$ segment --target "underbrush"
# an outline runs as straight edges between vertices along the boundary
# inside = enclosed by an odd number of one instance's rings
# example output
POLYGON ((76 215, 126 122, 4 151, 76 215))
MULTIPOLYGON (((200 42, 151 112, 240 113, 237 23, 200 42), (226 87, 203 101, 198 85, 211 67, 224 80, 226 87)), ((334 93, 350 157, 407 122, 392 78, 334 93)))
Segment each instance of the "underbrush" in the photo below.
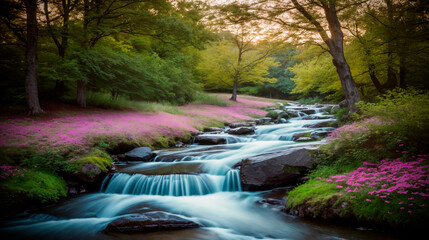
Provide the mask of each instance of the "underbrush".
POLYGON ((217 96, 212 95, 202 92, 198 92, 195 97, 195 99, 190 103, 193 104, 202 104, 207 105, 224 106, 229 106, 229 103, 226 101, 217 97, 217 96))
POLYGON ((353 116, 356 121, 336 129, 328 137, 328 143, 319 148, 316 159, 316 167, 309 175, 311 180, 297 187, 289 193, 287 207, 293 209, 306 204, 314 207, 323 206, 330 202, 330 208, 337 209, 337 214, 342 215, 351 213, 356 220, 388 227, 419 227, 429 220, 429 157, 427 153, 429 126, 429 93, 412 90, 393 90, 380 97, 376 103, 358 103, 361 111, 353 116), (349 202, 348 208, 344 209, 337 207, 343 202, 349 202))

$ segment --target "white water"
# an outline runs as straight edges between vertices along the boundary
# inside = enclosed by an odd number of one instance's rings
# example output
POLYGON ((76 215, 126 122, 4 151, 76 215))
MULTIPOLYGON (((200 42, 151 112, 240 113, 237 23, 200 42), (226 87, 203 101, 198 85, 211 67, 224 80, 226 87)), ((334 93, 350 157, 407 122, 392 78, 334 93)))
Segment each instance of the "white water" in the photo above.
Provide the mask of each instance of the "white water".
POLYGON ((228 239, 380 239, 378 234, 309 223, 301 219, 274 211, 265 204, 259 204, 262 199, 262 192, 242 192, 240 184, 239 171, 232 167, 241 160, 254 155, 295 147, 317 145, 321 142, 299 143, 291 141, 294 133, 318 130, 303 127, 307 124, 312 124, 328 120, 304 120, 294 119, 289 123, 273 125, 258 126, 254 136, 228 136, 228 144, 215 146, 202 146, 194 145, 183 149, 158 151, 159 157, 153 162, 135 164, 128 166, 104 181, 100 192, 81 196, 27 217, 4 221, 0 233, 10 239, 228 239), (107 234, 102 231, 110 222, 119 217, 134 213, 143 213, 149 211, 163 211, 176 214, 201 224, 203 228, 187 230, 128 235, 124 234, 107 234), (170 156, 170 160, 166 162, 162 160, 170 156), (140 173, 154 171, 147 175, 140 173))

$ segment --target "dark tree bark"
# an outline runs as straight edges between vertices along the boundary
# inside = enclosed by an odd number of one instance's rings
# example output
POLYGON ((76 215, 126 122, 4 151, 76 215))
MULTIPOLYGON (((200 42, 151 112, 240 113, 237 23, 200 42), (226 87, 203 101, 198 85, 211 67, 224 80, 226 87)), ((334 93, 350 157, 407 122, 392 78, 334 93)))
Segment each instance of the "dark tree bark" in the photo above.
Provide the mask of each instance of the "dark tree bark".
MULTIPOLYGON (((397 85, 397 79, 395 71, 393 66, 394 64, 394 38, 393 33, 394 29, 391 28, 393 27, 388 27, 387 30, 387 81, 385 85, 383 86, 387 89, 394 89, 397 85)), ((394 22, 393 15, 393 5, 392 0, 384 0, 385 3, 387 8, 387 12, 388 24, 390 25, 394 22)))
POLYGON ((235 101, 237 101, 237 97, 238 81, 236 80, 234 80, 233 85, 233 92, 231 97, 230 100, 235 101))
MULTIPOLYGON (((87 83, 87 82, 78 79, 77 84, 77 96, 76 100, 78 105, 79 106, 83 108, 86 108, 87 83)), ((83 22, 84 20, 83 27, 84 25, 83 33, 84 37, 83 46, 84 49, 88 49, 88 39, 89 39, 88 35, 89 15, 90 5, 90 1, 88 0, 84 0, 84 6, 83 22)))
POLYGON ((331 37, 330 38, 320 23, 301 5, 296 0, 292 0, 292 2, 295 7, 311 24, 315 26, 319 34, 327 45, 329 49, 329 52, 333 58, 333 63, 336 68, 338 75, 340 79, 350 113, 357 111, 356 103, 360 101, 359 93, 357 87, 351 74, 350 68, 345 58, 343 48, 343 34, 340 23, 338 19, 337 12, 334 1, 321 2, 329 28, 331 37))
POLYGON ((37 0, 28 0, 24 1, 26 6, 27 26, 27 34, 26 57, 26 67, 25 88, 26 92, 27 108, 28 114, 33 115, 41 114, 43 111, 40 106, 38 94, 37 75, 37 66, 38 62, 37 55, 38 28, 37 23, 37 0))
POLYGON ((86 108, 86 103, 87 87, 87 83, 84 81, 80 81, 80 79, 77 83, 77 103, 80 107, 85 108, 86 108))

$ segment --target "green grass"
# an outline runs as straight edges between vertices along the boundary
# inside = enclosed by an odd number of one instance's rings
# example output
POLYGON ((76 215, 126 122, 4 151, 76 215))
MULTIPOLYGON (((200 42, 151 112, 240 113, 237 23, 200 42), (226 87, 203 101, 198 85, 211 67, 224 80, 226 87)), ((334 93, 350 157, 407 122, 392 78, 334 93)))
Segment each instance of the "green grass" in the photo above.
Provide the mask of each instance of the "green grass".
POLYGON ((195 100, 190 103, 193 104, 202 104, 206 105, 225 106, 229 106, 229 103, 226 101, 217 97, 217 96, 213 94, 209 94, 201 92, 200 92, 196 94, 195 99, 195 100))

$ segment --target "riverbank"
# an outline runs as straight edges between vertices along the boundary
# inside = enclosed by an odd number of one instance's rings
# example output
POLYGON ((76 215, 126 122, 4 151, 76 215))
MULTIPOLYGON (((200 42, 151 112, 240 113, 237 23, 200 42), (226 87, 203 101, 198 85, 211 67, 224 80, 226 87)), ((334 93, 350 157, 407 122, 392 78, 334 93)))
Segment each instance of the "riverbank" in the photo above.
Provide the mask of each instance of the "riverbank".
POLYGON ((16 205, 18 210, 25 209, 30 202, 34 207, 57 201, 67 195, 87 192, 100 186, 100 182, 112 165, 113 160, 109 155, 124 153, 136 147, 148 146, 152 149, 170 147, 179 142, 188 142, 194 134, 209 126, 221 126, 229 122, 243 121, 267 114, 262 108, 276 104, 263 99, 249 96, 239 96, 237 103, 228 101, 229 94, 219 94, 215 96, 226 102, 225 106, 219 106, 198 104, 164 108, 169 111, 148 112, 109 110, 94 108, 81 109, 70 105, 49 103, 44 106, 46 114, 31 118, 27 116, 18 114, 3 114, 0 121, 1 179, 2 192, 1 197, 3 214, 9 213, 16 205), (83 180, 89 184, 84 188, 77 186, 76 180, 83 180))
POLYGON ((308 181, 292 190, 287 197, 288 202, 285 211, 293 215, 315 219, 321 219, 336 222, 346 222, 351 225, 390 230, 401 233, 426 230, 429 219, 429 156, 427 152, 429 127, 429 95, 424 92, 411 91, 407 92, 398 90, 389 93, 385 96, 380 97, 376 103, 360 103, 360 113, 352 117, 352 121, 332 132, 328 137, 328 143, 319 148, 316 159, 317 165, 308 177, 308 181))

